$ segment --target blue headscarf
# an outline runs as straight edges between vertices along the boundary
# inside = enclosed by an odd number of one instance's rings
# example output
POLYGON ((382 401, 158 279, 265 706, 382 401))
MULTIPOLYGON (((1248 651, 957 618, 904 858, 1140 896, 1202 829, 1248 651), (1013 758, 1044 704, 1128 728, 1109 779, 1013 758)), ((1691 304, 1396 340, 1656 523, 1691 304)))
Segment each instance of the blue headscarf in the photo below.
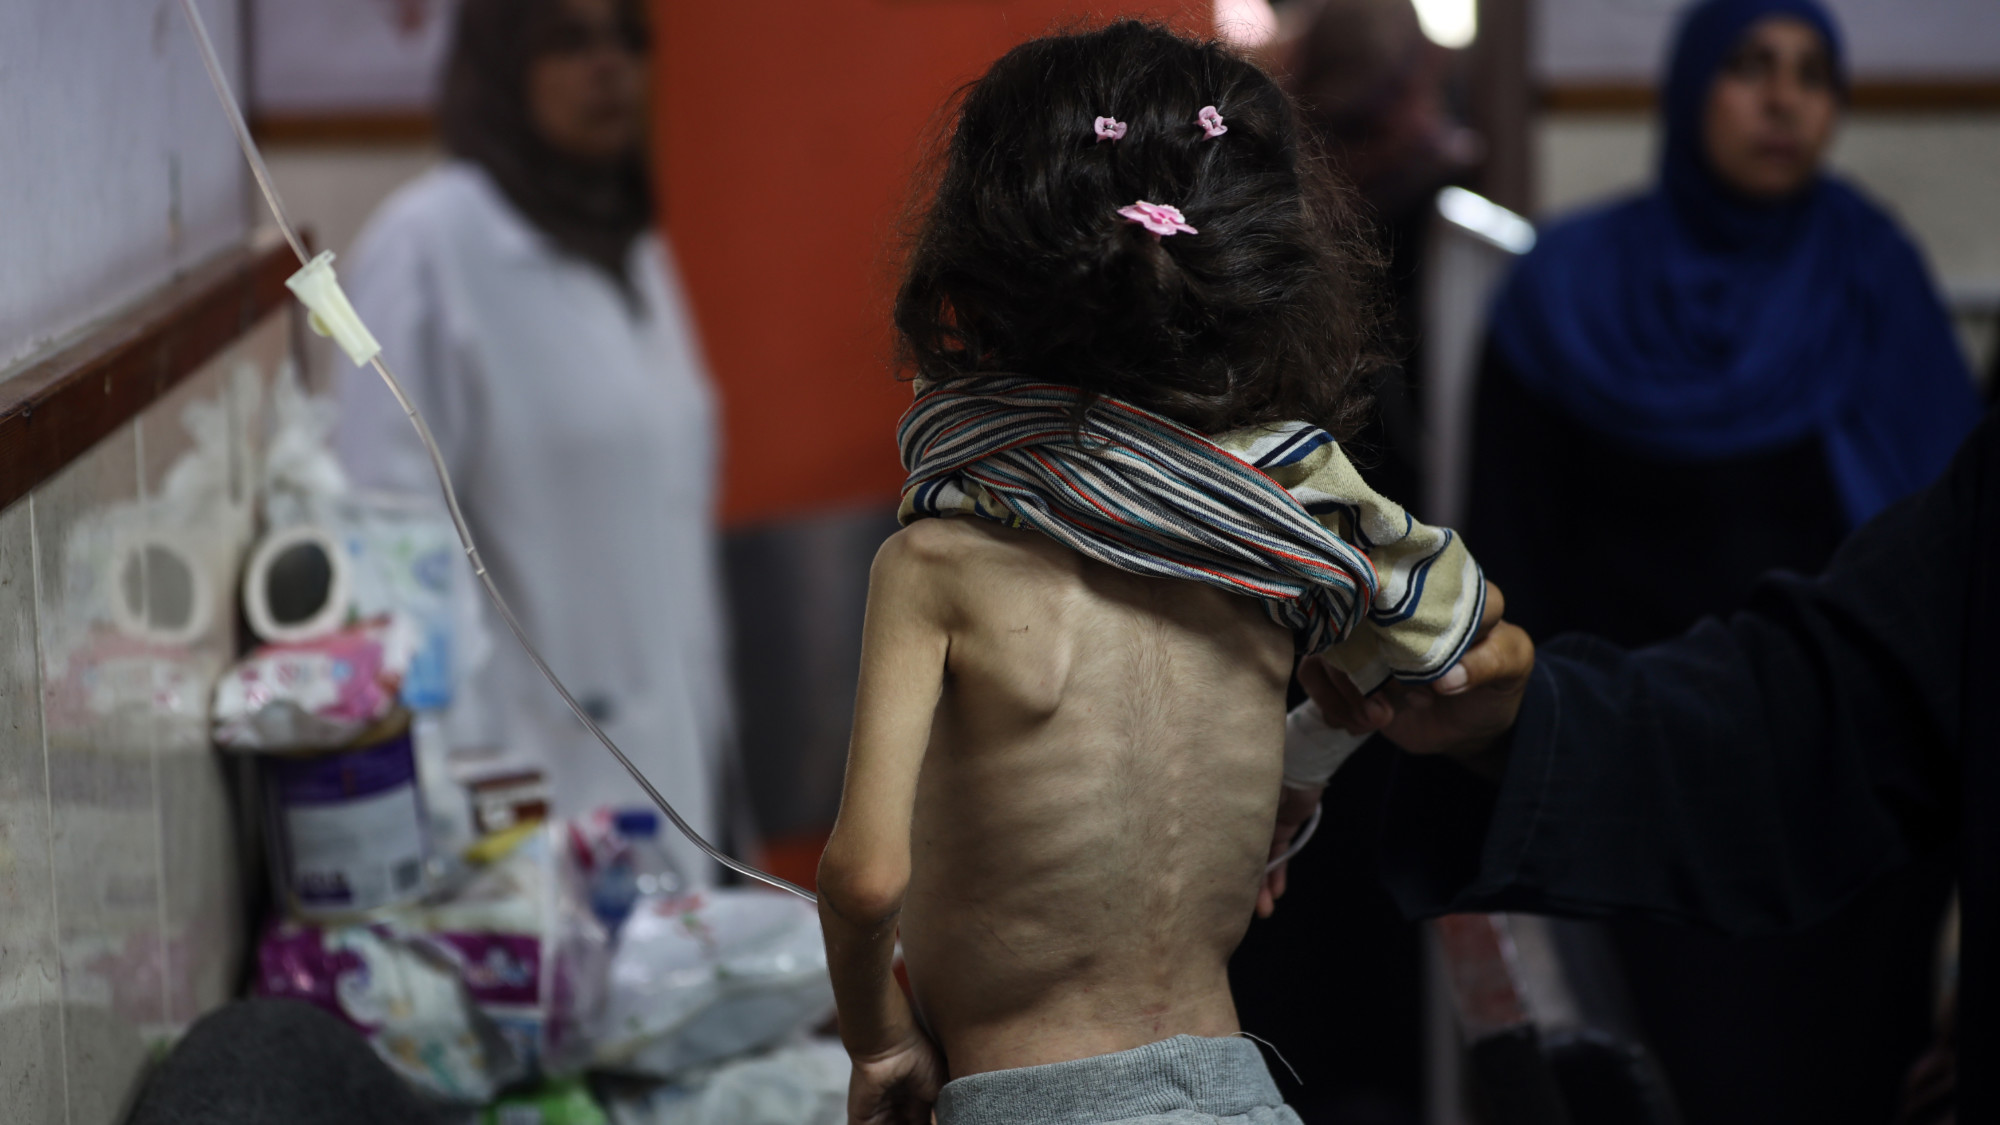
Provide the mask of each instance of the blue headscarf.
POLYGON ((1708 167, 1702 131, 1709 90, 1728 56, 1751 25, 1768 16, 1794 16, 1819 30, 1842 90, 1846 82, 1840 33, 1816 0, 1706 0, 1688 11, 1677 34, 1663 99, 1664 139, 1660 182, 1649 192, 1557 223, 1516 267, 1494 307, 1493 340, 1528 388, 1609 437, 1656 456, 1693 460, 1727 457, 1819 436, 1847 516, 1855 524, 1937 477, 1980 413, 1968 368, 1919 254, 1882 211, 1841 180, 1823 175, 1791 199, 1763 204, 1735 194, 1708 167))

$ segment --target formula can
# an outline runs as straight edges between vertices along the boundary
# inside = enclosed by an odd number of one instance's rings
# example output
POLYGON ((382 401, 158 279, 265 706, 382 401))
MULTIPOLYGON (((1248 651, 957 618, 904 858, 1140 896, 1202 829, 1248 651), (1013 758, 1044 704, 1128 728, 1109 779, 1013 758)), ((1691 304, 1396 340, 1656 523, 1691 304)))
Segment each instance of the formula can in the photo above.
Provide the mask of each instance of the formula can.
POLYGON ((287 912, 302 920, 340 920, 413 900, 422 893, 425 881, 425 829, 410 728, 406 723, 397 732, 369 745, 308 757, 267 757, 264 766, 275 870, 287 912))

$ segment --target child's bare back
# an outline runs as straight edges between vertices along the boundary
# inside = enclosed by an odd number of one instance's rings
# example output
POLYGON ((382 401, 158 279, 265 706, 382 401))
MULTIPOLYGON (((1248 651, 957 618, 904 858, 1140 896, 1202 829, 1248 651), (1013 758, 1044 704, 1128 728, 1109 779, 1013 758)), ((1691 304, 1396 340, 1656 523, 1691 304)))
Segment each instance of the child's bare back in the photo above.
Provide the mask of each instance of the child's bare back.
POLYGON ((1337 444, 1360 420, 1373 370, 1372 253, 1326 166, 1305 153, 1292 107, 1267 75, 1224 48, 1127 21, 1018 45, 965 93, 896 297, 895 327, 918 394, 896 431, 906 472, 898 533, 879 553, 871 579, 855 718, 840 812, 819 871, 821 911, 843 1038, 854 1064, 850 1121, 992 1125, 1018 1122, 1297 1125, 1254 1045, 1239 1037, 1225 964, 1250 921, 1282 891, 1281 873, 1263 879, 1266 856, 1286 844, 1353 741, 1312 722, 1289 729, 1282 700, 1294 653, 1320 654, 1364 690, 1390 675, 1427 683, 1457 659, 1483 612, 1478 566, 1451 532, 1422 525, 1366 485, 1337 444), (916 999, 914 1008, 890 969, 899 935, 916 999))
POLYGON ((953 1076, 1111 1053, 1182 1034, 1218 1037, 1238 1030, 1225 965, 1248 925, 1263 871, 1280 780, 1285 688, 1293 642, 1253 601, 1195 583, 1136 576, 1093 562, 1037 533, 971 520, 923 520, 898 534, 877 562, 923 590, 947 641, 943 685, 918 776, 911 843, 912 871, 901 919, 902 943, 920 1014, 945 1050, 953 1076))

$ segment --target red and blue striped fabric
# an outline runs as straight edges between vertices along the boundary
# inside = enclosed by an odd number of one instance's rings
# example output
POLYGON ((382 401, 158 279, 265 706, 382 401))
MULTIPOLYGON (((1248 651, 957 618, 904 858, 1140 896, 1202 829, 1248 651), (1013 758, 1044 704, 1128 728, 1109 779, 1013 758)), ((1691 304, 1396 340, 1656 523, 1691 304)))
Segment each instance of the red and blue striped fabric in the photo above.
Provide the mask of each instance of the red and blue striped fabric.
MULTIPOLYGON (((1135 573, 1200 581, 1265 601, 1274 620, 1294 631, 1304 651, 1315 652, 1346 638, 1377 591, 1377 576, 1367 556, 1317 521, 1292 494, 1259 468, 1178 423, 1118 400, 1100 398, 1086 416, 1079 443, 1072 419, 1081 392, 1058 384, 992 378, 923 395, 899 425, 899 442, 907 471, 905 520, 964 513, 970 482, 1001 502, 1007 511, 975 513, 1034 528, 1095 560, 1135 573)), ((1324 431, 1306 428, 1268 455, 1275 461, 1294 459, 1332 440, 1324 431)))
POLYGON ((1328 657, 1367 690, 1388 676, 1419 682, 1435 678, 1456 662, 1476 631, 1484 606, 1484 575, 1453 531, 1421 524, 1367 487, 1325 430, 1302 423, 1255 427, 1210 438, 1130 403, 1099 397, 1077 426, 1078 389, 1021 378, 989 377, 932 390, 918 398, 899 424, 899 443, 907 476, 900 517, 906 525, 920 518, 970 515, 1037 530, 1097 561, 1134 573, 1199 581, 1261 600, 1272 619, 1293 632, 1301 652, 1315 653, 1342 645, 1328 657))

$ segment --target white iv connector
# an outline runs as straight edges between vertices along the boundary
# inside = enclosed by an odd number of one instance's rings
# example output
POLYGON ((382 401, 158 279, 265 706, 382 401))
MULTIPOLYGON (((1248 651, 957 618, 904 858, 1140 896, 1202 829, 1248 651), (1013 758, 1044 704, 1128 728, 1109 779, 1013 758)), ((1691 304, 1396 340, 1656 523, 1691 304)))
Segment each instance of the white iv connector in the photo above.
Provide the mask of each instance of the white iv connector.
POLYGON ((332 250, 320 253, 287 280, 286 285, 309 310, 309 324, 318 335, 332 338, 357 367, 366 365, 382 351, 381 346, 357 314, 339 284, 332 265, 335 256, 332 250))

